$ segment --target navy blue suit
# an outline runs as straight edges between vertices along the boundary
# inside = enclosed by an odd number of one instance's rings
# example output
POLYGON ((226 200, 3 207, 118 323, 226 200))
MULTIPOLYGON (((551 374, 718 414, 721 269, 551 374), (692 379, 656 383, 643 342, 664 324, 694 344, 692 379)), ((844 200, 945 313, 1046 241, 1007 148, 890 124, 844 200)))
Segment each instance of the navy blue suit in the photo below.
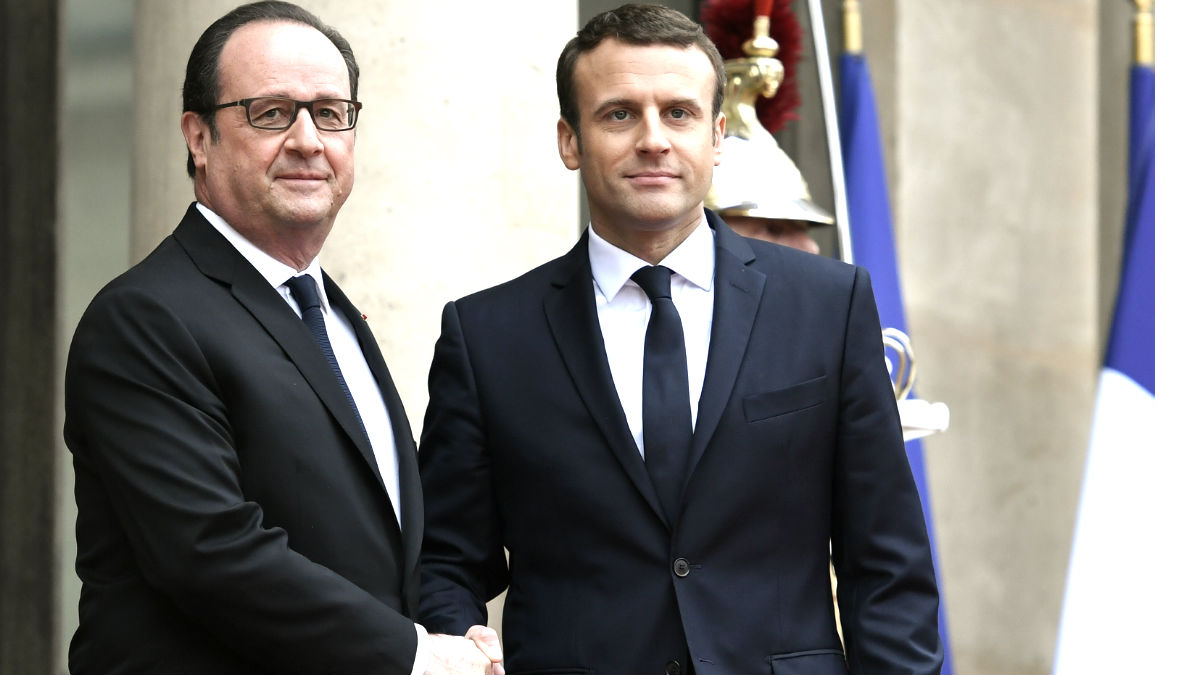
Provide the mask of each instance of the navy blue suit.
POLYGON ((458 632, 484 620, 484 603, 508 587, 503 630, 508 672, 669 672, 691 661, 697 673, 808 672, 938 672, 943 657, 937 630, 938 595, 921 507, 905 454, 899 419, 884 361, 879 323, 867 273, 859 268, 737 235, 709 212, 716 243, 714 314, 710 347, 680 517, 673 529, 665 517, 629 429, 609 371, 597 316, 586 235, 569 253, 514 280, 446 305, 430 375, 430 396, 419 457, 427 508, 420 617, 432 631, 458 632), (831 544, 846 649, 836 631, 829 576, 831 544))

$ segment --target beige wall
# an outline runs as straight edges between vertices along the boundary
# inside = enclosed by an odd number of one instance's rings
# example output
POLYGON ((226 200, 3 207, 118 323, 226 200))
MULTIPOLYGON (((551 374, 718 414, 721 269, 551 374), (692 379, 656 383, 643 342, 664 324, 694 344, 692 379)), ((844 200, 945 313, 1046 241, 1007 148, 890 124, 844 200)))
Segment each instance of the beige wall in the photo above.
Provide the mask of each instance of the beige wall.
POLYGON ((950 404, 952 430, 928 440, 926 450, 952 641, 960 672, 1048 672, 1051 667, 1082 466, 1087 445, 1096 375, 1105 337, 1099 331, 1097 92, 1097 2, 1093 0, 977 0, 955 4, 931 0, 896 2, 895 90, 893 209, 910 326, 922 364, 921 394, 950 404))

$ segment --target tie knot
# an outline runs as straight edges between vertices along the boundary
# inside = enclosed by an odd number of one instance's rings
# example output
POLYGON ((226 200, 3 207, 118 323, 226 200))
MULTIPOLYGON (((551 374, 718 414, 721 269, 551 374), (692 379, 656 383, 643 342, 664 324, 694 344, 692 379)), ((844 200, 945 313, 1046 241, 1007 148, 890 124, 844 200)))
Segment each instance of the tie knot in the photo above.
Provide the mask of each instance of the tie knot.
POLYGON ((663 298, 672 299, 670 281, 672 270, 664 266, 645 266, 636 271, 632 276, 632 280, 640 286, 651 300, 663 298))
POLYGON ((290 278, 285 284, 290 290, 293 296, 296 300, 302 312, 309 309, 320 307, 320 301, 315 280, 308 273, 290 278))

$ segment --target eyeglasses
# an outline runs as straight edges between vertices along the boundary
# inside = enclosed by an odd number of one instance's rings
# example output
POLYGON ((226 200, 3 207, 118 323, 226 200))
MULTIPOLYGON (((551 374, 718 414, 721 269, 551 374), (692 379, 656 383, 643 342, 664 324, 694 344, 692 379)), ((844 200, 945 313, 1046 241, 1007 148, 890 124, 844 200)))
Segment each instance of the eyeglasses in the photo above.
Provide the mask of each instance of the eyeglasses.
POLYGON ((345 131, 355 127, 362 104, 357 101, 343 99, 327 98, 303 101, 279 97, 258 97, 238 100, 216 105, 213 110, 237 106, 244 106, 248 122, 252 127, 268 130, 286 130, 297 120, 299 109, 307 109, 317 129, 328 131, 345 131))

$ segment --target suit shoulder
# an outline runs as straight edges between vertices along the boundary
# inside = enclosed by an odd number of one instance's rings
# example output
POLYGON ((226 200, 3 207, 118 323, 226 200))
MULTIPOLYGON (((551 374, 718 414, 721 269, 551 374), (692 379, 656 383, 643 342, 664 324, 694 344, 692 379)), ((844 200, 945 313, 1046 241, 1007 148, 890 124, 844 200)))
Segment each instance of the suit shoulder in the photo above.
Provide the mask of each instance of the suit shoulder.
POLYGON ((215 287, 197 268, 182 246, 173 235, 167 237, 148 255, 129 269, 112 279, 96 293, 81 316, 76 331, 88 329, 111 330, 114 326, 142 322, 147 315, 164 318, 168 315, 186 323, 189 316, 203 321, 206 309, 201 309, 211 299, 215 287))
POLYGON ((105 284, 97 293, 93 303, 109 295, 142 291, 150 295, 164 296, 175 286, 167 280, 182 278, 192 266, 186 254, 173 236, 167 236, 156 248, 140 261, 105 284))
POLYGON ((514 278, 491 287, 472 293, 457 300, 455 304, 460 307, 475 308, 492 305, 510 306, 515 303, 536 299, 540 302, 542 293, 538 292, 570 276, 574 264, 570 261, 570 253, 542 264, 514 278))

